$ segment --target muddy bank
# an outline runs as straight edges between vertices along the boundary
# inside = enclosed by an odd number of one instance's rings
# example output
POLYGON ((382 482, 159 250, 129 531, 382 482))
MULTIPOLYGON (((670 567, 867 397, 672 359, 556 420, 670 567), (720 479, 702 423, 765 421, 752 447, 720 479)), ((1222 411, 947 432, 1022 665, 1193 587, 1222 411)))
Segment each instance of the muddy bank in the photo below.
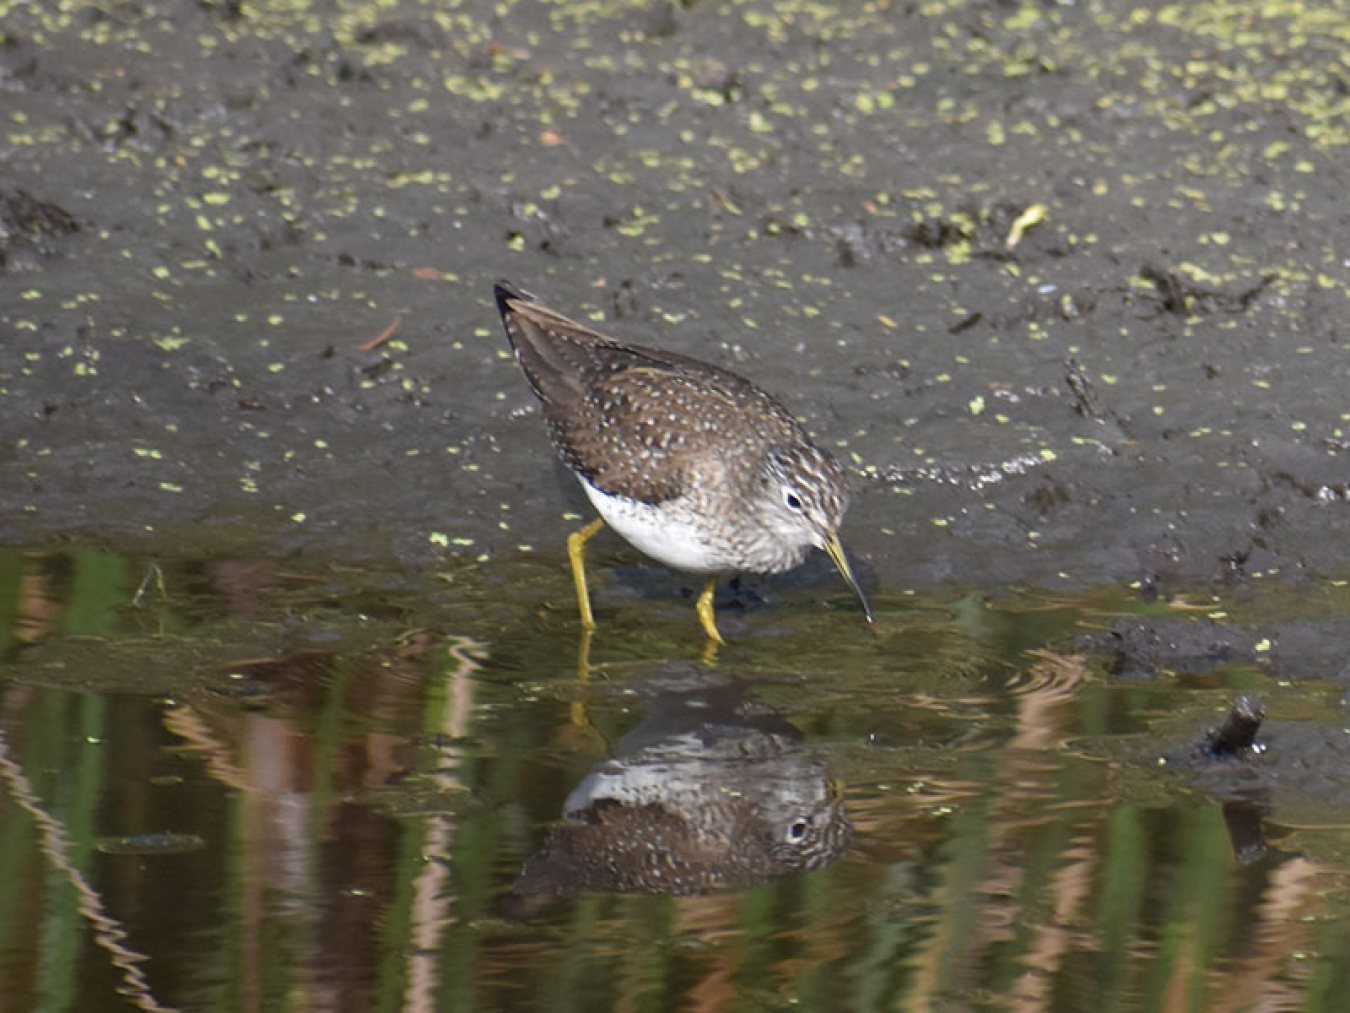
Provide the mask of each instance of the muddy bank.
POLYGON ((75 537, 168 552, 292 554, 427 566, 455 557, 506 563, 532 552, 555 554, 583 499, 554 464, 530 394, 510 361, 491 306, 490 281, 505 276, 624 338, 663 345, 741 370, 780 395, 853 466, 856 494, 845 537, 873 588, 1082 584, 1340 576, 1350 570, 1345 381, 1350 365, 1345 148, 1350 17, 1339 11, 1231 4, 938 4, 470 5, 451 11, 404 3, 323 10, 267 3, 62 9, 11 4, 0 44, 0 328, 0 542, 35 545, 75 537))

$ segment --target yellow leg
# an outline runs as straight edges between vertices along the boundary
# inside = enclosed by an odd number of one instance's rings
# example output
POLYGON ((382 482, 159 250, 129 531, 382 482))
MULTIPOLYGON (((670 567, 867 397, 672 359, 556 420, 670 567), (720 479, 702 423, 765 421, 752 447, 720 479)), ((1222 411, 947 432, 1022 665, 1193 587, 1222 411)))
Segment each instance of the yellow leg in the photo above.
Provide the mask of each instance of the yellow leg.
POLYGON ((590 657, 590 651, 593 634, 592 630, 583 630, 578 648, 577 661, 577 678, 580 683, 585 684, 589 682, 591 672, 590 657))
POLYGON ((604 527, 604 521, 599 518, 568 536, 568 552, 572 570, 582 625, 587 631, 596 629, 590 604, 585 571, 584 558, 586 542, 604 527))
POLYGON ((714 594, 718 579, 716 575, 711 575, 697 601, 696 610, 702 626, 710 641, 717 645, 724 645, 725 641, 720 634, 715 623, 714 606, 714 594))
POLYGON ((568 751, 580 751, 598 756, 608 755, 610 751, 606 745, 604 737, 592 720, 588 706, 591 668, 589 654, 593 632, 587 630, 582 632, 577 659, 577 698, 570 703, 568 709, 569 723, 560 729, 555 741, 568 751))
MULTIPOLYGON (((577 676, 579 683, 585 685, 589 683, 590 669, 590 647, 593 634, 590 629, 585 629, 581 635, 577 659, 577 676)), ((584 700, 577 699, 569 705, 569 715, 571 723, 579 728, 593 728, 584 700)))

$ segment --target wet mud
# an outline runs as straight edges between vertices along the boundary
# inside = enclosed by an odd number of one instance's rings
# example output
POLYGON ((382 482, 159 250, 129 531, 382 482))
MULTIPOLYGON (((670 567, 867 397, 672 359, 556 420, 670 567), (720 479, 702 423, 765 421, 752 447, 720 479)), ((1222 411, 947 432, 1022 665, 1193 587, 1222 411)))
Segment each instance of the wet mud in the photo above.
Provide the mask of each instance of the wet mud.
POLYGON ((529 551, 555 553, 583 500, 556 464, 491 309, 491 280, 506 276, 624 338, 662 345, 741 370, 785 399, 855 472, 846 541, 879 591, 1028 582, 1047 587, 1343 577, 1350 545, 1345 463, 1347 366, 1346 17, 1301 5, 997 4, 736 5, 354 5, 332 13, 297 5, 203 4, 186 9, 6 6, 0 72, 5 104, 0 195, 0 540, 27 545, 71 537, 210 555, 239 550, 436 566, 453 557, 511 564, 529 551))

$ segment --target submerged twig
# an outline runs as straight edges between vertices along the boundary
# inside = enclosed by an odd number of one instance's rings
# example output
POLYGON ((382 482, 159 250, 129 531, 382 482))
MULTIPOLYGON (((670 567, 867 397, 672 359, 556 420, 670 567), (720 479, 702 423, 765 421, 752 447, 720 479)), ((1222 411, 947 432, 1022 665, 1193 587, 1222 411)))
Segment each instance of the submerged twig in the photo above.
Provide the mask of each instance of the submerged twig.
POLYGON ((150 585, 151 578, 153 577, 162 600, 167 600, 167 592, 162 569, 157 563, 151 563, 146 573, 133 596, 131 604, 135 607, 142 607, 145 594, 150 585))

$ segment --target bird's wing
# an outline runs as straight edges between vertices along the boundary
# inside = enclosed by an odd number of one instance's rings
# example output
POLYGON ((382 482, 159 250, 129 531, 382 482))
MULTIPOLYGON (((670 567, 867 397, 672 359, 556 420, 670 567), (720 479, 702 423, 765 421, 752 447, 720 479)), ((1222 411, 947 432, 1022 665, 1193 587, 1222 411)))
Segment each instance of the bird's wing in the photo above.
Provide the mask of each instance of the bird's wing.
POLYGON ((584 411, 565 415, 545 410, 560 450, 569 464, 602 491, 653 504, 681 496, 693 481, 706 481, 725 469, 748 465, 734 448, 760 442, 747 429, 748 424, 770 429, 773 442, 789 442, 793 424, 790 416, 764 393, 735 377, 772 408, 773 412, 747 411, 747 395, 739 388, 729 389, 704 373, 690 376, 668 365, 635 365, 608 376, 589 390, 584 411), (723 452, 709 457, 706 448, 711 441, 723 445, 723 452))

